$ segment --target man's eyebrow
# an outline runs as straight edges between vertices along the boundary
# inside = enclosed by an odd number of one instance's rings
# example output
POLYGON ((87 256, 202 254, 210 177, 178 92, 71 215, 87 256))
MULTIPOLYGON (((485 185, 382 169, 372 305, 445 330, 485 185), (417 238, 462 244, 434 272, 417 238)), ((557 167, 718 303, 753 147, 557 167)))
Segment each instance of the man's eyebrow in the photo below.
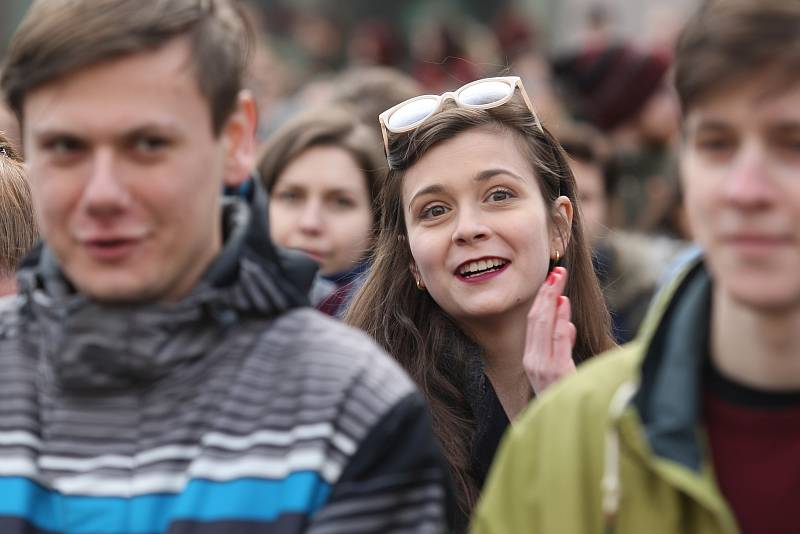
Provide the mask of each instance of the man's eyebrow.
MULTIPOLYGON (((116 137, 122 139, 126 139, 145 134, 152 134, 156 133, 177 135, 181 132, 178 127, 170 122, 148 122, 130 128, 119 133, 116 137)), ((58 126, 46 126, 38 128, 33 128, 33 137, 39 139, 48 139, 62 137, 81 139, 85 137, 85 132, 78 128, 66 128, 58 126)))
POLYGON ((33 129, 32 134, 35 139, 42 140, 61 138, 68 138, 79 139, 81 138, 80 134, 72 130, 65 129, 65 128, 56 127, 50 128, 47 127, 43 128, 37 128, 33 129))
POLYGON ((730 124, 721 118, 713 117, 701 117, 691 123, 692 129, 697 131, 704 130, 708 130, 712 131, 717 130, 727 130, 731 128, 730 124))
POLYGON ((772 125, 769 129, 776 130, 781 133, 787 133, 791 134, 800 131, 800 120, 782 120, 772 125))
POLYGON ((123 131, 120 135, 121 138, 126 139, 143 135, 162 134, 169 134, 173 135, 179 133, 179 129, 173 124, 167 122, 161 123, 154 122, 150 123, 146 123, 123 131))

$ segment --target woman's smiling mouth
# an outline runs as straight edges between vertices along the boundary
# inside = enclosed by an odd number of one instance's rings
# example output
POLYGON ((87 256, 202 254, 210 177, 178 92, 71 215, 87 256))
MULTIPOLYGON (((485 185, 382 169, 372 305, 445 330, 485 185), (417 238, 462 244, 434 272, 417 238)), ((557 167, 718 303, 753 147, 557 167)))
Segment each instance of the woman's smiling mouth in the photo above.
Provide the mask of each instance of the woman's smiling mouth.
POLYGON ((469 260, 461 264, 456 271, 456 276, 465 281, 474 282, 483 281, 496 275, 505 270, 510 263, 508 260, 496 257, 487 257, 474 260, 469 260))

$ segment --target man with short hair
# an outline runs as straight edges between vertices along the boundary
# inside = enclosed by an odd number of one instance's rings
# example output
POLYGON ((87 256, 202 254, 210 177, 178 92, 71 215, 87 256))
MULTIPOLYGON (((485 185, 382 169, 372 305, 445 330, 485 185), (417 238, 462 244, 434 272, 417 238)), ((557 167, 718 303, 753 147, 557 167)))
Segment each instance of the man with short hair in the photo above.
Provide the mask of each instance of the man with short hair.
POLYGON ((0 309, 0 533, 101 533, 442 532, 447 526, 446 467, 438 454, 422 400, 409 379, 367 337, 303 306, 305 291, 268 240, 262 191, 250 201, 221 201, 222 185, 236 187, 246 179, 253 164, 254 104, 241 89, 248 45, 247 24, 231 0, 177 0, 143 3, 126 0, 37 0, 11 43, 1 79, 3 93, 19 119, 44 246, 28 259, 19 274, 20 296, 0 309))
POLYGON ((683 141, 680 158, 687 211, 693 232, 706 253, 663 291, 636 341, 598 359, 545 395, 512 429, 500 452, 472 526, 475 534, 536 532, 603 533, 798 533, 800 490, 800 194, 800 0, 727 0, 708 3, 688 24, 677 46, 675 79, 683 110, 683 141))

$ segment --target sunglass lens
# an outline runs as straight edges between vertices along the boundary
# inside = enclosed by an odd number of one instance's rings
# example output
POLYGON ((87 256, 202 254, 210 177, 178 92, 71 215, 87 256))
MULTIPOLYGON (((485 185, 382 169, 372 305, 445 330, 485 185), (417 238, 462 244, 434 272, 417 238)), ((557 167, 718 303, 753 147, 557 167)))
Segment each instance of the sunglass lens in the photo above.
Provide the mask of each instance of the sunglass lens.
POLYGON ((388 119, 387 127, 396 129, 408 127, 423 120, 436 110, 438 100, 435 96, 428 98, 421 98, 407 103, 396 110, 388 119))
POLYGON ((514 88, 510 85, 504 82, 498 81, 485 81, 487 82, 478 83, 463 90, 459 95, 459 99, 462 104, 472 106, 480 106, 498 102, 509 96, 513 92, 514 88))

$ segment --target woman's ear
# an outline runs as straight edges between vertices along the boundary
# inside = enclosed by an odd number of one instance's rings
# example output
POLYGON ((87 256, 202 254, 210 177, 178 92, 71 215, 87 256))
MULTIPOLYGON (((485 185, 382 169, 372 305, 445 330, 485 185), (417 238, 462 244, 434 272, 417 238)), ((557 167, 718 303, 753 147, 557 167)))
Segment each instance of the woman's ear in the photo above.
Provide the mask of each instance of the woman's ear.
POLYGON ((409 265, 409 270, 412 275, 416 280, 420 280, 420 276, 419 271, 413 259, 409 265))
POLYGON ((574 213, 574 208, 572 203, 568 197, 562 195, 553 201, 553 223, 550 230, 550 238, 551 256, 555 256, 555 252, 558 251, 558 255, 563 258, 566 254, 566 250, 569 245, 571 237, 572 222, 574 213))

